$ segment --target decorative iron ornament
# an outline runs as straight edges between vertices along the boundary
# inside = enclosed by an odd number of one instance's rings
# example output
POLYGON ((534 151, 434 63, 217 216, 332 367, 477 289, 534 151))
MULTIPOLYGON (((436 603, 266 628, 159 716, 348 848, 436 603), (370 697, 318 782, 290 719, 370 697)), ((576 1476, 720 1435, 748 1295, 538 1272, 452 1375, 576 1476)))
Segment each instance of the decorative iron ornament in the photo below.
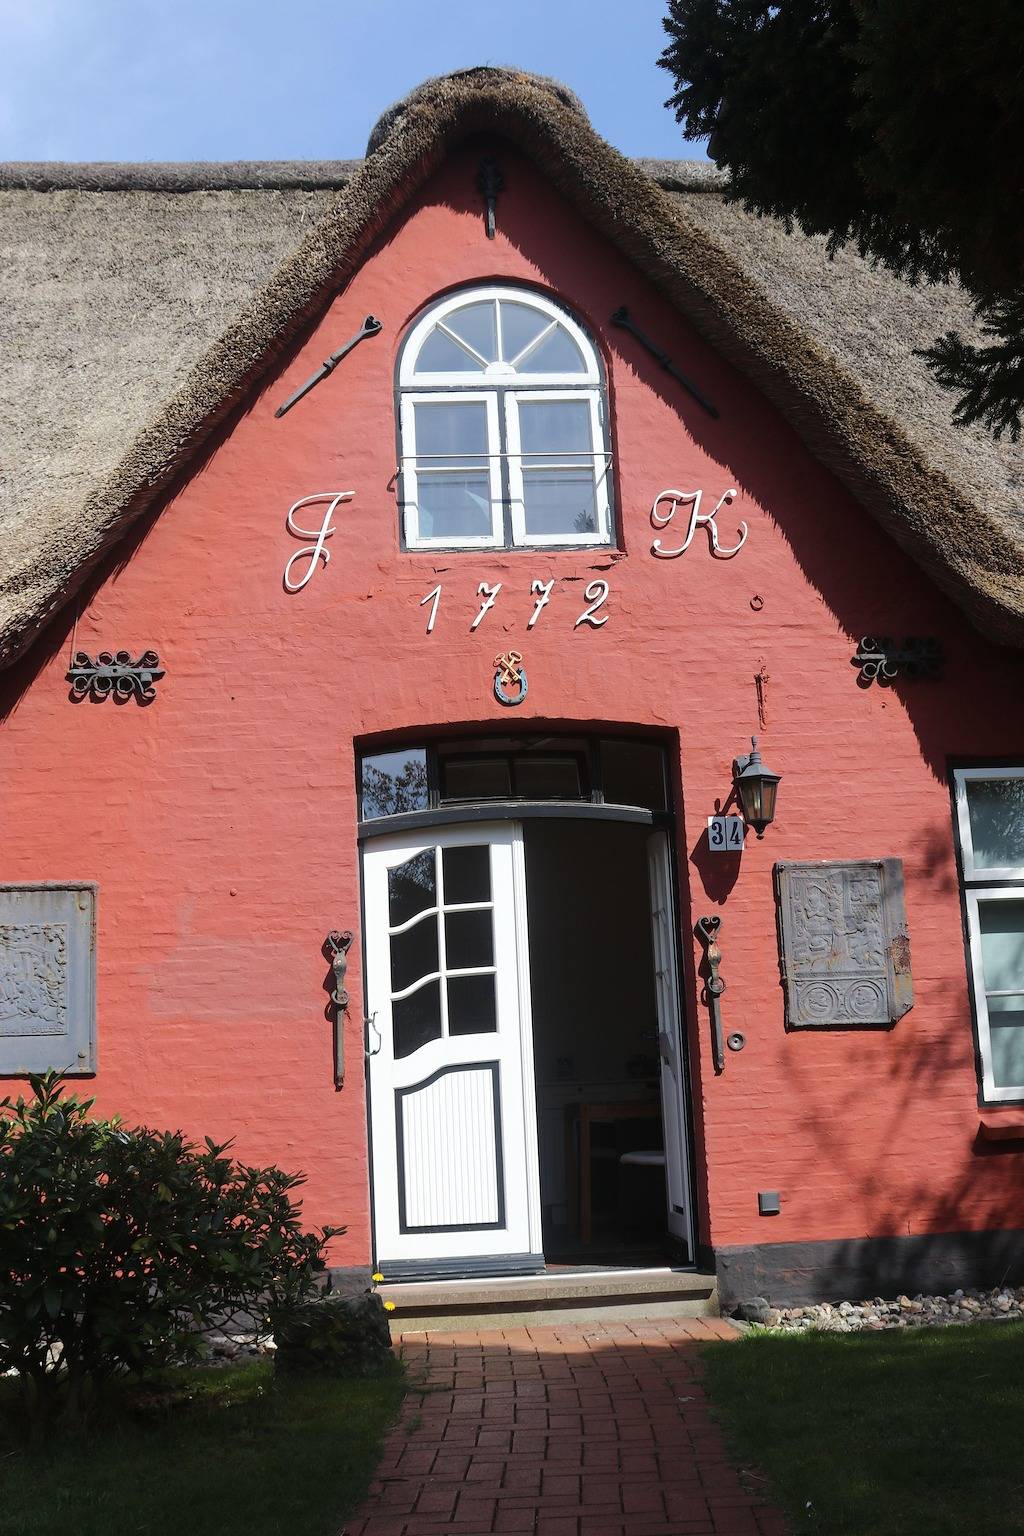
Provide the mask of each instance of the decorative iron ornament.
POLYGON ((486 211, 486 231, 488 239, 494 239, 496 231, 496 206, 497 198, 504 186, 503 176, 494 158, 489 155, 481 160, 477 178, 477 187, 484 199, 486 211))
POLYGON ((527 697, 528 685, 527 675, 522 665, 523 656, 519 652, 512 650, 495 657, 494 693, 499 702, 507 706, 520 705, 527 697), (520 689, 517 695, 513 696, 506 692, 506 688, 516 688, 520 689))
POLYGON ((901 676, 909 680, 936 680, 944 662, 944 654, 940 643, 935 638, 910 636, 904 639, 902 646, 897 646, 891 637, 864 636, 860 641, 856 655, 852 659, 852 664, 860 668, 858 683, 865 688, 875 681, 884 686, 901 676))
MULTIPOLYGON (((704 948, 708 974, 703 984, 711 1016, 713 1064, 716 1075, 720 1075, 725 1068, 724 1039, 720 999, 727 985, 719 972, 721 952, 717 939, 722 919, 715 914, 698 918, 695 931, 704 948)), ((732 1049, 743 1048, 734 1045, 732 1049)))
POLYGON ((684 387, 711 417, 718 419, 719 411, 690 378, 675 366, 668 354, 635 325, 626 306, 620 306, 609 319, 611 324, 629 331, 654 358, 658 364, 684 387))
POLYGON ((360 329, 347 341, 324 361, 320 368, 275 410, 275 419, 283 416, 320 382, 331 374, 338 365, 360 342, 368 337, 377 335, 382 330, 382 322, 372 315, 367 315, 360 329))
POLYGON ((134 696, 139 704, 150 703, 156 696, 155 683, 166 675, 160 667, 158 654, 152 650, 144 651, 137 661, 133 661, 129 651, 120 649, 117 653, 100 652, 94 661, 87 653, 77 651, 66 676, 71 685, 71 697, 79 701, 87 696, 99 701, 111 695, 120 700, 126 700, 134 696))
POLYGON ((335 1068, 335 1086, 339 1089, 345 1084, 344 1018, 349 1006, 350 998, 345 984, 348 962, 348 952, 353 940, 353 932, 333 930, 328 934, 323 949, 332 967, 334 983, 330 996, 334 1022, 335 1068))

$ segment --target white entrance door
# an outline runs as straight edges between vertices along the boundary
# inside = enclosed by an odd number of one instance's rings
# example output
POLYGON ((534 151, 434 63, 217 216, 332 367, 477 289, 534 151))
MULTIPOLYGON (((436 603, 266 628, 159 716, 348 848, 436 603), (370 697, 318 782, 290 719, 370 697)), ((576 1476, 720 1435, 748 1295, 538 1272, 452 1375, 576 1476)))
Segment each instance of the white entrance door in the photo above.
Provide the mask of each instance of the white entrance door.
POLYGON ((676 934, 677 920, 667 832, 657 831, 648 838, 648 860, 661 1070, 661 1091, 668 1209, 667 1220, 669 1232, 686 1246, 691 1262, 694 1257, 691 1220, 689 1160, 686 1130, 686 1090, 676 934))
POLYGON ((542 1268, 539 1188, 522 829, 513 822, 372 839, 364 855, 364 897, 374 1221, 377 1261, 388 1275, 542 1268))

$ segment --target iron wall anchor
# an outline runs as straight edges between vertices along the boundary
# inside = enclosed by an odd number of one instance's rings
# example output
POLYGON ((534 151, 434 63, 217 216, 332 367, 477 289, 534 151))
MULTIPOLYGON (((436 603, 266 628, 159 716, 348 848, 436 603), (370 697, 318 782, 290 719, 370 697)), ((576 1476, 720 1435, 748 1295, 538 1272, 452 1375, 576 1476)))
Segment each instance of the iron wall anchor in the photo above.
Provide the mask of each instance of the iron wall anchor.
POLYGON ((379 333, 382 328, 382 322, 372 315, 367 315, 360 329, 341 347, 331 354, 316 372, 275 410, 275 419, 283 416, 321 381, 330 375, 338 365, 362 340, 379 333))
POLYGON ((709 415, 716 419, 719 417, 719 411, 690 378, 675 366, 668 354, 635 325, 626 306, 622 306, 610 316, 610 323, 629 331, 654 358, 662 368, 677 380, 693 397, 709 415))
MULTIPOLYGON (((715 1073, 719 1076, 725 1069, 725 1045, 720 1003, 720 998, 727 985, 718 972, 722 955, 716 938, 721 925, 721 917, 713 915, 699 918, 696 927, 696 934, 705 948, 705 955, 709 974, 704 982, 711 1016, 713 1058, 715 1073)), ((742 1048, 733 1045, 733 1049, 742 1048)))
POLYGON ((502 173, 493 157, 487 156, 481 160, 477 178, 477 187, 484 199, 486 212, 486 231, 488 239, 494 239, 496 231, 496 204, 498 194, 503 190, 504 182, 502 173))
POLYGON ((353 940, 352 931, 332 931, 328 934, 324 947, 330 960, 334 977, 334 986, 329 998, 333 1007, 335 1070, 335 1086, 338 1090, 344 1085, 345 1065, 344 1022, 350 999, 345 986, 349 950, 353 940))

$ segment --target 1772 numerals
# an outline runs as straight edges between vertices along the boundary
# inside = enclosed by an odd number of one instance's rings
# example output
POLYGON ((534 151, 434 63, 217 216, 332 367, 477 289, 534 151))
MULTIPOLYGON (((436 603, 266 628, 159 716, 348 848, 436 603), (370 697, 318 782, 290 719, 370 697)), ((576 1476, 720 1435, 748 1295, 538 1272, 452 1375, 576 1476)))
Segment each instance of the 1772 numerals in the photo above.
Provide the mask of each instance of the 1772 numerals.
MULTIPOLYGON (((586 624, 599 629, 607 622, 609 615, 598 613, 609 597, 609 583, 603 579, 595 579, 588 583, 583 594, 587 604, 575 620, 574 629, 586 624)), ((531 585, 531 596, 534 600, 533 610, 526 624, 527 630, 532 630, 551 599, 555 584, 553 579, 545 582, 535 579, 531 585)), ((481 600, 478 611, 470 624, 471 631, 476 630, 496 603, 503 586, 500 581, 492 585, 480 581, 476 596, 481 600)), ((426 629, 427 634, 433 633, 443 594, 443 584, 439 584, 420 600, 419 607, 429 606, 426 629)))

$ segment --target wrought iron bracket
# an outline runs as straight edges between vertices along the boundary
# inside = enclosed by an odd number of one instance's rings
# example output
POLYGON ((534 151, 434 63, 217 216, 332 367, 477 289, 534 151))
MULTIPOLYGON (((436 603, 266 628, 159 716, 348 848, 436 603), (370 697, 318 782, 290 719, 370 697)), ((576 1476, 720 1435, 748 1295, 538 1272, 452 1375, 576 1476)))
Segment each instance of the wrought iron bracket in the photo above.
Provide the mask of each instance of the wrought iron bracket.
POLYGON ((851 664, 859 668, 858 684, 867 688, 874 680, 884 687, 902 676, 908 680, 934 680, 939 677, 945 658, 940 642, 933 638, 908 636, 900 646, 890 637, 863 636, 851 664))
POLYGON ((334 1025, 335 1087, 339 1089, 344 1086, 345 1073, 344 1021, 350 1000, 349 994, 345 987, 349 950, 353 940, 352 931, 335 931, 328 933, 324 946, 324 951, 330 961, 333 973, 334 985, 330 994, 334 1025))
POLYGON ((484 199, 486 214, 486 231, 488 239, 494 239, 496 231, 496 209, 497 197, 504 187, 504 179, 501 171, 493 157, 487 156, 481 160, 477 177, 477 187, 484 199))
POLYGON ((622 306, 610 316, 610 324, 628 330, 654 358, 659 365, 683 386, 711 417, 718 419, 720 413, 716 407, 704 394, 696 383, 674 365, 669 355, 635 325, 626 306, 622 306))
MULTIPOLYGON (((703 983, 711 1016, 713 1060, 716 1075, 721 1075, 725 1066, 725 1045, 721 1013, 720 998, 727 985, 718 972, 722 953, 716 939, 721 925, 721 918, 716 915, 700 917, 694 930, 704 947, 708 975, 703 983)), ((742 1035, 734 1035, 729 1039, 743 1040, 742 1035)), ((734 1050, 743 1047, 736 1045, 731 1045, 734 1050)))
POLYGON ((124 702, 134 696, 139 704, 149 703, 156 697, 155 683, 166 675, 160 667, 158 654, 151 650, 144 651, 137 661, 133 661, 129 651, 121 650, 115 653, 101 651, 94 660, 86 653, 77 651, 66 676, 71 685, 71 699, 79 700, 88 696, 95 700, 101 700, 111 695, 124 702))
POLYGON ((328 357, 317 371, 275 410, 275 419, 282 417, 320 382, 331 374, 341 361, 364 339, 379 334, 382 328, 382 322, 372 315, 367 315, 358 331, 338 349, 328 357))

